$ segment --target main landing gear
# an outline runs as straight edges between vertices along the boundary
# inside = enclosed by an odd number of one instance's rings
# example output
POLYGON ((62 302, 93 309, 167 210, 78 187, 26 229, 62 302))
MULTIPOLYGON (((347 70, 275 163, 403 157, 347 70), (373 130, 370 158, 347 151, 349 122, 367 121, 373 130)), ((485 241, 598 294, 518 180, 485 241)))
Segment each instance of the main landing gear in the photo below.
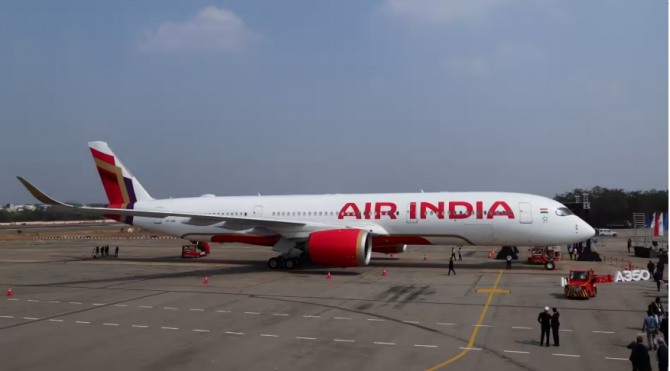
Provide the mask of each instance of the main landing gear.
POLYGON ((279 257, 270 258, 267 264, 270 269, 281 269, 281 268, 289 270, 295 269, 300 263, 300 258, 285 258, 281 256, 277 256, 279 257))

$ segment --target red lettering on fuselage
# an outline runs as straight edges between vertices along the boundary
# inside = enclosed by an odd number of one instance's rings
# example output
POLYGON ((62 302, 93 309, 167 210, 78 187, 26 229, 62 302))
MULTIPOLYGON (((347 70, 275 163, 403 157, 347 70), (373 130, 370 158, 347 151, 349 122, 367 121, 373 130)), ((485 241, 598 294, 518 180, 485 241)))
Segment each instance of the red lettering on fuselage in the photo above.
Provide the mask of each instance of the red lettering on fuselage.
MULTIPOLYGON (((463 201, 450 201, 448 204, 448 210, 447 214, 449 219, 465 219, 475 216, 476 219, 492 219, 498 216, 506 217, 509 219, 515 219, 514 214, 510 206, 504 201, 495 201, 487 211, 484 211, 484 203, 481 201, 475 201, 475 208, 471 203, 463 201)), ((398 209, 396 204, 392 202, 366 202, 363 207, 364 211, 362 214, 360 209, 356 203, 351 202, 345 204, 341 209, 338 215, 338 219, 343 219, 346 217, 353 217, 359 219, 374 219, 378 220, 387 215, 389 219, 397 219, 397 213, 398 209), (374 215, 372 211, 374 208, 374 215)), ((409 219, 417 219, 417 212, 419 210, 419 219, 426 219, 430 211, 440 219, 445 219, 445 202, 441 201, 436 204, 425 202, 420 202, 419 207, 417 211, 417 202, 411 202, 408 204, 409 210, 409 219)))
POLYGON ((506 202, 502 201, 497 201, 492 204, 489 210, 487 216, 488 219, 491 219, 496 216, 506 216, 510 219, 514 219, 514 213, 506 202), (503 211, 499 211, 500 208, 503 211))
POLYGON ((453 201, 449 203, 449 219, 465 219, 470 217, 473 209, 471 204, 467 202, 459 201, 453 201), (461 210, 457 210, 457 206, 461 208, 461 210), (462 208, 465 208, 465 212, 463 212, 462 208))
POLYGON ((375 203, 375 219, 381 219, 382 214, 383 215, 388 215, 391 219, 395 219, 397 218, 396 214, 397 208, 395 203, 389 202, 377 202, 379 203, 375 203), (382 208, 386 208, 386 210, 382 210, 382 208))
POLYGON ((421 202, 420 205, 420 214, 422 219, 425 219, 427 215, 428 210, 432 211, 436 216, 437 214, 438 219, 444 219, 444 202, 439 201, 437 206, 427 202, 421 202))

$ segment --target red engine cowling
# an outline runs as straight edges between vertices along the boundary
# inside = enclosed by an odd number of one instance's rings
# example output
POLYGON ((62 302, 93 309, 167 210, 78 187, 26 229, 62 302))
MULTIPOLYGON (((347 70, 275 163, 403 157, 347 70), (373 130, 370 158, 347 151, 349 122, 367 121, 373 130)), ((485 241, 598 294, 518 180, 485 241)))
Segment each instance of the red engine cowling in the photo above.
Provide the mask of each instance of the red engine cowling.
POLYGON ((351 267, 368 265, 371 255, 372 239, 367 231, 356 229, 338 229, 334 230, 318 231, 310 234, 307 244, 307 250, 310 257, 313 262, 319 264, 344 267, 351 267))

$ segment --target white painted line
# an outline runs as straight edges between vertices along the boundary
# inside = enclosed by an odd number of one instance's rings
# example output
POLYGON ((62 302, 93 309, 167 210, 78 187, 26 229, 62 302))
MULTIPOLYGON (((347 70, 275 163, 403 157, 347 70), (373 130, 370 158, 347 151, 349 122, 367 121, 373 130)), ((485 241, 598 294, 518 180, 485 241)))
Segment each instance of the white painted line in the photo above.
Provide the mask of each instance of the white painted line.
POLYGON ((551 354, 555 356, 570 357, 576 358, 580 357, 580 355, 564 354, 551 354))
POLYGON ((23 317, 23 319, 30 320, 38 320, 38 318, 30 317, 23 317))
POLYGON ((144 325, 132 325, 132 327, 139 328, 148 328, 148 326, 144 325))
POLYGON ((49 319, 49 321, 54 322, 64 322, 64 320, 60 319, 49 319))
POLYGON ((82 324, 89 324, 92 322, 84 321, 75 321, 75 323, 82 324))
POLYGON ((392 346, 396 345, 395 343, 381 342, 374 342, 374 344, 383 345, 388 345, 392 346))
POLYGON ((161 329, 170 330, 177 330, 180 328, 170 327, 161 327, 161 329))
POLYGON ((483 349, 479 348, 473 348, 463 347, 459 347, 459 349, 466 350, 480 351, 483 349))
POLYGON ((210 332, 210 330, 202 329, 194 329, 191 331, 196 332, 200 332, 204 333, 206 332, 210 332))
POLYGON ((421 322, 415 321, 401 321, 404 323, 414 324, 418 324, 421 322))
POLYGON ((13 316, 3 315, 1 316, 0 317, 1 318, 15 318, 13 316))
POLYGON ((150 306, 139 306, 139 308, 143 308, 150 309, 154 307, 150 306))
POLYGON ((260 313, 258 312, 244 312, 244 314, 256 315, 260 315, 260 313))
POLYGON ((609 357, 605 357, 605 359, 610 360, 627 361, 629 361, 629 359, 625 358, 621 358, 609 357))
POLYGON ((104 326, 119 326, 119 324, 113 323, 103 323, 104 326))
POLYGON ((414 347, 418 347, 433 348, 437 348, 437 345, 432 345, 418 344, 414 344, 414 347))
POLYGON ((341 342, 354 343, 355 341, 356 340, 342 339, 333 339, 334 342, 341 342))
POLYGON ((512 329, 528 330, 533 330, 531 329, 533 328, 529 327, 513 326, 512 329))
POLYGON ((347 317, 334 317, 335 320, 350 320, 353 318, 347 317))
POLYGON ((230 311, 224 310, 216 310, 216 312, 223 313, 231 313, 230 311))
POLYGON ((289 314, 279 313, 273 313, 274 316, 289 316, 289 314))
POLYGON ((234 335, 244 335, 244 333, 238 332, 231 332, 227 331, 224 333, 234 335))
POLYGON ((516 351, 508 350, 504 350, 505 353, 509 353, 522 354, 528 354, 531 352, 523 351, 516 351))
POLYGON ((591 331, 594 333, 610 334, 614 334, 616 332, 606 331, 591 331))
POLYGON ((93 306, 102 306, 105 304, 101 303, 92 303, 93 306))
POLYGON ((456 325, 453 323, 441 323, 439 322, 435 324, 439 325, 450 326, 456 325))
POLYGON ((196 308, 192 308, 188 310, 192 311, 204 311, 204 309, 196 308))
POLYGON ((320 318, 320 316, 313 316, 307 315, 303 315, 304 318, 320 318))
POLYGON ((573 330, 569 329, 559 329, 560 332, 573 332, 573 330))
POLYGON ((26 301, 31 302, 39 302, 39 300, 29 299, 26 301))
POLYGON ((298 337, 300 336, 296 337, 297 339, 308 340, 316 340, 316 338, 308 337, 298 337))
POLYGON ((367 321, 383 322, 385 321, 384 319, 368 318, 367 321))
POLYGON ((178 308, 172 307, 163 307, 163 309, 168 310, 178 310, 178 308))
POLYGON ((265 337, 272 337, 276 338, 280 337, 278 335, 270 334, 260 334, 260 336, 265 337))
POLYGON ((68 302, 71 304, 80 305, 83 303, 79 302, 68 302))
POLYGON ((60 301, 47 301, 50 303, 60 303, 60 301))
POLYGON ((129 305, 123 304, 116 304, 113 306, 120 307, 126 307, 129 305))
POLYGON ((6 300, 13 301, 18 301, 19 299, 14 298, 10 298, 6 300))
POLYGON ((473 325, 473 327, 484 327, 491 328, 494 326, 488 325, 473 325))

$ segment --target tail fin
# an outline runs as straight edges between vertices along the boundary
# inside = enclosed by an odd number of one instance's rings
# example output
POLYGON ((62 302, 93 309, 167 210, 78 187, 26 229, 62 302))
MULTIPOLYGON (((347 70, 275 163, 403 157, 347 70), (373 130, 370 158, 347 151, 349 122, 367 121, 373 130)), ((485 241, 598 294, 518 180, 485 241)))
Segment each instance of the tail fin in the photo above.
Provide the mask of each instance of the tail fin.
POLYGON ((101 179, 104 188, 110 204, 116 207, 126 207, 120 205, 128 205, 130 209, 135 202, 145 200, 151 200, 152 198, 142 186, 139 182, 112 151, 106 142, 98 141, 88 143, 101 179))

